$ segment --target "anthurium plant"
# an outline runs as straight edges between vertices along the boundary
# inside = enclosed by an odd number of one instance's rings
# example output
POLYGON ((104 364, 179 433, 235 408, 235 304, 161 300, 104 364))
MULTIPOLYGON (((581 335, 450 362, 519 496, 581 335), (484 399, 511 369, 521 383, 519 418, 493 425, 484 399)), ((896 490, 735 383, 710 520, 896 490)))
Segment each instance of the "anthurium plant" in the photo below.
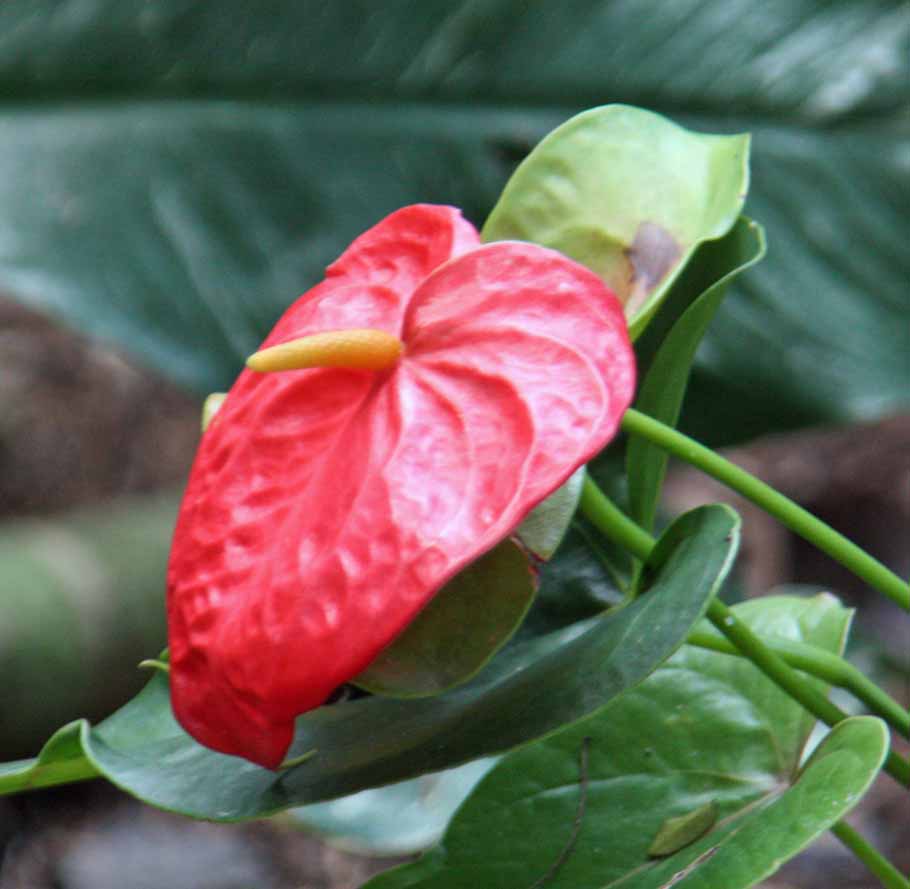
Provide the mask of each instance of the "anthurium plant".
POLYGON ((727 505, 710 505, 674 518, 659 511, 668 456, 689 462, 758 505, 902 608, 910 608, 910 587, 879 562, 774 490, 676 429, 695 352, 731 281, 763 257, 764 231, 742 214, 748 188, 748 136, 695 134, 651 112, 608 105, 579 114, 552 132, 520 164, 479 232, 455 207, 418 203, 365 222, 363 232, 280 319, 229 390, 207 401, 202 438, 176 526, 168 574, 169 649, 144 663, 156 670, 140 695, 98 726, 81 721, 60 728, 34 760, 0 766, 0 791, 9 793, 104 776, 149 804, 199 818, 234 822, 294 808, 299 818, 356 845, 385 851, 422 850, 421 858, 374 878, 373 889, 483 887, 651 888, 752 886, 830 830, 890 889, 907 889, 910 882, 844 819, 879 776, 910 784, 910 762, 888 747, 892 733, 910 733, 910 715, 843 657, 852 614, 833 596, 771 595, 729 607, 721 597, 735 571, 740 519, 727 505), (446 810, 411 844, 393 808, 414 781, 461 781, 446 810), (343 802, 362 793, 374 821, 343 818, 343 802), (855 698, 848 714, 827 697, 834 684, 855 698))

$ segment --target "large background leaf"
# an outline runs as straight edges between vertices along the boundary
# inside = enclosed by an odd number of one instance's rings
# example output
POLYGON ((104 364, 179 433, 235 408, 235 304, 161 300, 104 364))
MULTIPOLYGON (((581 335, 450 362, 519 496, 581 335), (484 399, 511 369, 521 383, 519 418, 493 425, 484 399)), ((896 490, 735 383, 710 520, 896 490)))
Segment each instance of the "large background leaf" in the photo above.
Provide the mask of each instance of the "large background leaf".
POLYGON ((58 768, 66 775, 81 768, 83 775, 96 771, 148 803, 199 817, 228 820, 261 816, 286 807, 327 799, 423 774, 508 749, 585 716, 644 679, 682 643, 727 574, 738 544, 738 517, 728 508, 714 505, 690 512, 670 526, 674 546, 658 548, 663 555, 648 593, 622 609, 508 646, 472 682, 437 697, 412 700, 366 698, 319 708, 299 718, 291 757, 316 752, 299 766, 278 773, 202 748, 181 730, 172 716, 166 676, 158 674, 135 699, 94 730, 86 721, 73 722, 52 738, 38 759, 0 768, 0 793, 45 784, 58 768))
POLYGON ((0 8, 0 166, 0 285, 100 335, 119 339, 176 378, 200 389, 224 388, 283 306, 312 283, 351 238, 395 207, 413 201, 452 201, 481 224, 514 165, 546 132, 582 108, 610 102, 638 103, 705 132, 753 132, 753 191, 746 210, 769 229, 770 260, 748 276, 722 308, 701 355, 688 414, 688 428, 715 441, 741 439, 772 428, 877 415, 909 402, 910 348, 904 214, 910 201, 909 116, 910 9, 900 0, 773 0, 758 7, 747 0, 572 0, 558 4, 509 0, 404 0, 335 4, 315 0, 201 4, 185 0, 35 0, 0 8))
MULTIPOLYGON (((800 770, 800 757, 814 720, 749 662, 686 647, 642 684, 587 720, 505 757, 481 783, 457 814, 440 845, 417 862, 375 879, 374 889, 453 889, 471 885, 495 889, 528 886, 548 875, 546 885, 576 889, 665 889, 690 868, 684 885, 704 889, 744 889, 771 873, 854 806, 876 774, 887 751, 888 734, 883 722, 868 718, 851 719, 835 729, 800 770), (691 819, 707 812, 698 832, 664 845, 657 859, 653 843, 672 819, 691 819), (570 855, 560 857, 576 827, 579 831, 570 855)), ((738 614, 763 636, 797 639, 836 653, 842 649, 850 614, 832 596, 810 598, 768 597, 738 606, 738 614)))

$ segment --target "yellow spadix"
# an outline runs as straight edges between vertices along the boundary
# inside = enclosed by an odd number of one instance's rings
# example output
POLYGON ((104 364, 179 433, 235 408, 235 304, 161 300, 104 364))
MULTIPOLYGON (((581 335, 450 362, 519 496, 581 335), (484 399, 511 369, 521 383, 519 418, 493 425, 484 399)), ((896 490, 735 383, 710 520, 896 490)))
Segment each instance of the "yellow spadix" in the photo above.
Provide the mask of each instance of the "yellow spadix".
POLYGON ((267 372, 293 370, 322 367, 334 367, 363 370, 382 370, 390 368, 398 361, 403 349, 402 341, 388 332, 376 329, 348 329, 314 334, 266 348, 250 356, 246 363, 249 368, 258 372, 267 372))

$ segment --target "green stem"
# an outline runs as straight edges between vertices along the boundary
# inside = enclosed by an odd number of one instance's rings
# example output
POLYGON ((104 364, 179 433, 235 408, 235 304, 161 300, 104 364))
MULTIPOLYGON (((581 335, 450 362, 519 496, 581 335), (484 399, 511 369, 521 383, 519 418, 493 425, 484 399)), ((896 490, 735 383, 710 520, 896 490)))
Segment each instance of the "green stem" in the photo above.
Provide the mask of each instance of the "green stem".
POLYGON ((609 539, 626 549, 643 562, 647 559, 655 543, 654 538, 646 531, 628 517, 607 497, 590 476, 586 473, 579 505, 586 518, 609 539))
POLYGON ((905 877, 863 837, 845 822, 837 822, 830 831, 856 856, 881 883, 887 889, 910 889, 910 881, 905 877))
MULTIPOLYGON (((734 647, 806 709, 830 727, 847 718, 847 714, 842 711, 766 645, 726 606, 716 598, 709 604, 707 614, 709 619, 734 647)), ((590 478, 586 478, 580 505, 585 516, 607 537, 630 551, 643 561, 647 559, 655 543, 654 538, 619 510, 596 485, 590 478)), ((904 787, 910 785, 910 762, 890 751, 883 768, 904 787)))
POLYGON ((786 526, 843 565, 858 577, 893 600, 905 609, 910 610, 910 586, 858 546, 774 489, 711 450, 664 424, 633 409, 628 409, 624 417, 622 427, 627 433, 640 436, 673 455, 695 466, 755 503, 786 526))
MULTIPOLYGON (((808 683, 777 654, 773 651, 729 608, 716 598, 708 606, 707 616, 714 626, 741 652, 780 687, 810 712, 829 726, 834 726, 848 716, 816 688, 808 683)), ((903 786, 910 786, 910 762, 891 751, 886 758, 884 769, 903 786)))
MULTIPOLYGON (((882 689, 869 680, 861 671, 844 659, 814 646, 785 639, 771 640, 763 637, 762 643, 790 666, 819 678, 828 683, 848 690, 874 713, 884 719, 899 733, 910 738, 910 712, 904 709, 882 689)), ((728 640, 707 632, 696 631, 691 632, 687 640, 688 644, 726 654, 741 656, 741 652, 728 640)))

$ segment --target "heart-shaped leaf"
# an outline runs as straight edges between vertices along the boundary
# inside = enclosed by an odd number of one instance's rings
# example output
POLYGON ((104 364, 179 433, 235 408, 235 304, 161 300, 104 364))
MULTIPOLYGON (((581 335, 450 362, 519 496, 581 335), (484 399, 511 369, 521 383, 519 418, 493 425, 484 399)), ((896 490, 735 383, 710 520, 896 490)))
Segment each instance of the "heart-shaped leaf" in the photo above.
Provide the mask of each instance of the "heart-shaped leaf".
POLYGON ((549 134, 517 168, 485 224, 483 240, 521 239, 553 247, 597 272, 623 302, 633 338, 643 330, 672 283, 701 241, 723 237, 739 216, 748 186, 748 136, 708 136, 690 132, 655 114, 635 108, 617 105, 584 111, 549 134))
MULTIPOLYGON (((738 544, 738 517, 727 507, 713 506, 692 511, 672 526, 676 542, 645 596, 604 615, 507 646, 472 682, 441 695, 411 701, 371 697, 320 708, 298 719, 292 757, 310 756, 298 766, 278 773, 201 747, 180 729, 172 715, 166 675, 156 675, 137 698, 94 729, 84 721, 67 728, 67 757, 58 764, 66 775, 99 773, 149 804, 208 819, 229 820, 258 817, 287 807, 323 800, 435 771, 510 748, 589 714, 644 679, 681 644, 726 576, 738 544)), ((54 783, 58 746, 52 745, 37 760, 14 764, 0 774, 0 793, 54 783)))
MULTIPOLYGON (((888 730, 878 718, 857 717, 838 725, 803 765, 798 762, 813 720, 746 660, 685 647, 649 679, 590 718, 505 757, 480 784, 459 811, 441 843, 418 861, 371 880, 369 889, 448 889, 471 885, 500 889, 533 885, 536 879, 555 889, 664 889, 679 882, 694 889, 744 889, 769 875, 853 807, 874 779, 888 749, 888 730)), ((828 595, 807 600, 774 596, 737 606, 737 613, 761 635, 805 641, 835 653, 841 650, 850 614, 828 595)))

